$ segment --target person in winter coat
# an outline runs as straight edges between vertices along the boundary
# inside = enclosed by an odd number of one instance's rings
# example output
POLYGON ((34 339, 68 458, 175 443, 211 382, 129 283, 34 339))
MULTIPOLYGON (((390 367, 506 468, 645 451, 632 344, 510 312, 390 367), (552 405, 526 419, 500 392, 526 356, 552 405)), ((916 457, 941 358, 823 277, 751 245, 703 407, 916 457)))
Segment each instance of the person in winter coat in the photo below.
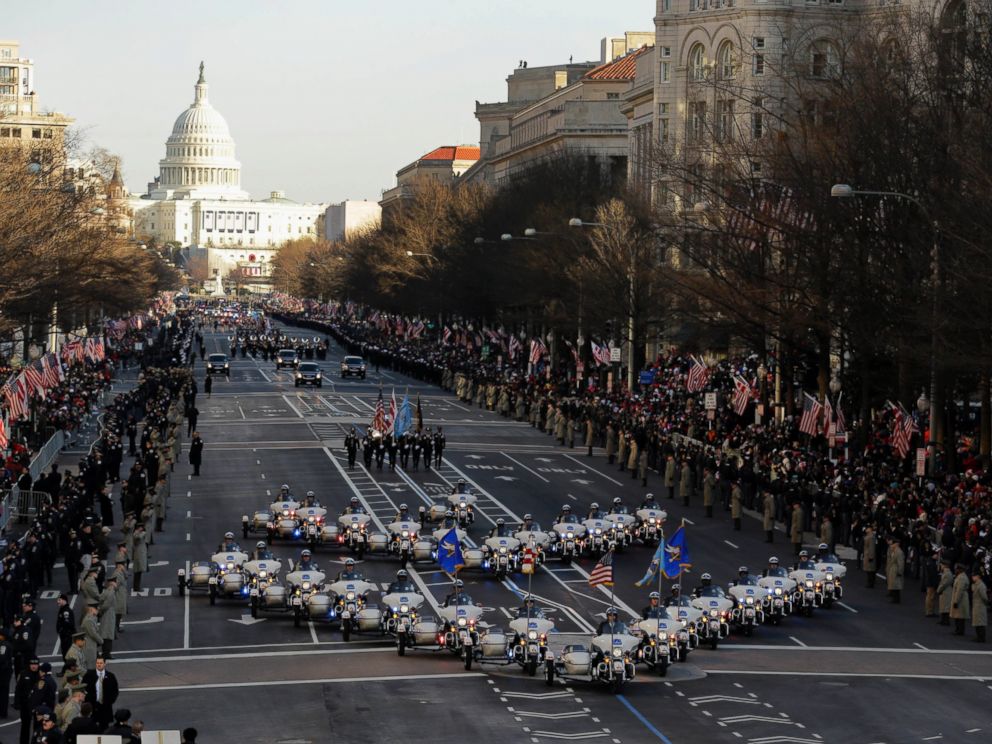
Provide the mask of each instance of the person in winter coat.
POLYGON ((975 642, 986 643, 986 629, 988 622, 988 594, 987 587, 980 575, 977 573, 972 576, 972 613, 971 620, 976 633, 975 642))
POLYGON ((193 476, 200 476, 200 469, 202 462, 202 456, 204 445, 203 441, 198 432, 193 432, 193 436, 191 442, 189 454, 189 462, 194 468, 193 476))
POLYGON ((970 618, 971 614, 969 582, 964 565, 959 563, 955 567, 955 576, 952 588, 952 603, 950 617, 954 622, 954 635, 964 635, 965 620, 970 618))
POLYGON ((775 497, 770 491, 765 491, 763 498, 763 527, 766 536, 765 543, 773 543, 774 529, 775 497))
POLYGON ((802 548, 804 531, 804 512, 802 507, 798 501, 793 504, 791 519, 791 523, 790 538, 793 545, 795 554, 798 555, 802 548))
POLYGON ((665 470, 664 474, 666 491, 668 499, 674 499, 675 495, 675 489, 676 465, 674 455, 669 454, 666 458, 665 470))
POLYGON ((742 511, 743 507, 742 502, 743 494, 739 482, 734 482, 731 492, 731 515, 733 523, 733 530, 740 531, 742 527, 742 511))
POLYGON ((629 448, 627 462, 627 467, 631 474, 632 480, 637 478, 638 461, 639 457, 639 447, 636 440, 631 435, 629 438, 629 448))
POLYGON ((706 517, 712 518, 716 484, 716 480, 713 474, 709 468, 705 468, 703 472, 703 503, 706 517))
POLYGON ((615 460, 617 444, 616 434, 612 424, 607 424, 606 431, 605 451, 608 459, 608 464, 613 465, 615 460))
POLYGON ((682 498, 683 506, 689 506, 690 500, 692 493, 692 474, 687 457, 681 461, 680 486, 680 491, 682 498))
POLYGON ((85 633, 85 640, 83 651, 87 669, 92 669, 95 664, 96 658, 103 641, 99 626, 98 615, 98 607, 94 605, 87 606, 87 613, 83 619, 81 626, 81 631, 85 633))
POLYGON ((642 448, 638 457, 638 476, 641 482, 642 487, 647 487, 648 467, 648 454, 647 447, 642 448))
POLYGON ((585 426, 585 439, 584 443, 587 450, 587 456, 591 457, 593 455, 594 437, 595 430, 592 418, 590 417, 586 419, 585 426))
POLYGON ((624 471, 627 465, 628 445, 627 437, 625 431, 620 431, 618 437, 618 450, 617 457, 619 464, 619 470, 624 471))
POLYGON ((886 561, 886 578, 890 601, 897 604, 901 602, 901 592, 903 588, 905 567, 905 556, 897 538, 889 537, 889 546, 886 561))
POLYGON ((142 576, 148 569, 148 560, 147 533, 144 524, 140 523, 136 525, 134 532, 134 544, 132 557, 133 581, 133 589, 140 592, 141 586, 142 576))
POLYGON ((877 569, 877 551, 875 530, 873 524, 866 525, 863 537, 863 545, 862 568, 866 575, 866 586, 869 588, 874 588, 877 569))
POLYGON ((951 571, 949 559, 944 559, 941 565, 941 572, 938 583, 937 592, 938 599, 939 625, 950 626, 949 620, 952 604, 953 585, 954 577, 951 571))

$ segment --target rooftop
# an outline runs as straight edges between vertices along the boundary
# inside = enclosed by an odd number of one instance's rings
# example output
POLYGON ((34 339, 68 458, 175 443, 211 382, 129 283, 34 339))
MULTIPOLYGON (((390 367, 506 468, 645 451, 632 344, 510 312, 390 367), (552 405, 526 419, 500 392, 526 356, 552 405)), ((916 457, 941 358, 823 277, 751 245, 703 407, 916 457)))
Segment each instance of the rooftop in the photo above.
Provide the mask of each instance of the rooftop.
POLYGON ((643 46, 613 61, 599 66, 587 73, 583 78, 589 80, 634 80, 636 73, 637 59, 652 48, 648 46, 643 46))
POLYGON ((421 157, 420 161, 444 161, 467 160, 478 160, 481 154, 479 146, 462 145, 457 146, 441 146, 421 157))

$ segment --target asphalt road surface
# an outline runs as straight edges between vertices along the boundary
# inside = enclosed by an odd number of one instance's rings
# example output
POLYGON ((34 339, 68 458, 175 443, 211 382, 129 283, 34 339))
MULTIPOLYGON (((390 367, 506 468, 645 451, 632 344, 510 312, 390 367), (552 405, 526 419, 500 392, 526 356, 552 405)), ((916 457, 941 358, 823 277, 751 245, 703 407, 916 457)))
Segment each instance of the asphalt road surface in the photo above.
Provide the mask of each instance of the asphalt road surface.
MULTIPOLYGON (((514 525, 526 511, 547 525, 566 502, 582 513, 594 499, 605 505, 618 495, 633 507, 646 493, 637 480, 579 449, 565 449, 530 427, 469 406, 438 389, 387 371, 364 380, 341 380, 334 374, 343 351, 332 345, 323 389, 294 389, 291 374, 252 357, 233 361, 230 380, 215 376, 212 397, 202 394, 203 362, 197 362, 199 429, 206 443, 201 477, 192 478, 185 462, 176 466, 165 533, 156 534, 144 590, 132 599, 123 636, 115 643, 113 667, 123 688, 120 701, 153 728, 198 727, 202 741, 211 743, 385 741, 413 736, 437 742, 542 742, 590 740, 608 742, 888 743, 988 741, 992 730, 992 650, 956 637, 923 616, 921 597, 909 581, 902 607, 886 603, 883 579, 870 591, 851 560, 843 604, 808 617, 789 617, 778 627, 760 627, 751 639, 733 635, 715 651, 700 647, 661 680, 645 671, 616 698, 600 687, 560 683, 550 688, 513 667, 465 667, 448 654, 412 653, 400 658, 391 642, 376 636, 354 636, 347 644, 335 628, 310 622, 297 629, 288 615, 264 614, 253 620, 246 603, 223 600, 211 607, 205 594, 178 596, 176 574, 191 561, 207 560, 227 529, 240 535, 241 516, 269 504, 284 482, 299 496, 312 488, 330 514, 337 514, 355 494, 378 519, 388 519, 402 501, 414 511, 464 477, 479 495, 479 517, 468 535, 478 543, 499 516, 514 525), (426 426, 443 426, 448 441, 442 468, 416 472, 348 470, 342 439, 349 425, 368 426, 381 380, 384 394, 421 396, 426 426)), ((616 592, 588 586, 589 559, 569 567, 551 560, 533 578, 532 591, 569 639, 589 633, 611 601, 632 614, 647 603, 647 591, 635 587, 653 551, 638 545, 615 558, 616 592)), ((729 516, 718 507, 714 520, 704 519, 701 507, 662 500, 672 527, 685 517, 694 567, 684 581, 690 589, 704 570, 724 585, 743 563, 759 572, 774 549, 784 563, 792 561, 786 535, 779 529, 774 546, 765 545, 758 520, 745 517, 743 532, 732 532, 729 516)), ((467 592, 487 607, 483 620, 502 625, 526 588, 526 576, 514 575, 505 582, 463 571, 467 592)), ((437 603, 451 586, 435 565, 417 564, 413 571, 437 603)), ((39 609, 46 621, 39 649, 54 659, 54 592, 47 592, 39 609)), ((388 582, 398 568, 397 561, 370 557, 360 566, 372 582, 388 582)), ((345 554, 319 551, 320 566, 336 573, 345 554)), ((207 335, 207 351, 227 351, 224 335, 207 335)), ((277 556, 296 559, 300 548, 276 542, 277 556)), ((661 496, 660 478, 652 473, 649 487, 661 496)))

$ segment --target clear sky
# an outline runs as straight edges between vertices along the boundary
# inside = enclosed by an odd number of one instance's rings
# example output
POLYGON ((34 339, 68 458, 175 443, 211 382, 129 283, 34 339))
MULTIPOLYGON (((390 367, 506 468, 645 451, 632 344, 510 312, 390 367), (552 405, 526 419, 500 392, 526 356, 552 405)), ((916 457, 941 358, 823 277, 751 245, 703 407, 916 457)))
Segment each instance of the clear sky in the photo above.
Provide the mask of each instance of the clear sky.
POLYGON ((5 4, 2 35, 21 42, 21 55, 35 60, 36 90, 43 108, 73 115, 89 141, 120 155, 127 186, 140 193, 155 174, 175 117, 192 102, 198 63, 204 59, 211 102, 228 121, 242 166, 242 186, 260 199, 276 188, 299 201, 339 201, 347 198, 378 199, 382 189, 395 185, 395 171, 440 144, 478 143, 479 129, 473 115, 475 101, 505 101, 505 79, 523 58, 530 66, 598 59, 600 38, 653 29, 654 0, 384 0, 374 4, 360 0, 167 0, 43 0, 5 4))

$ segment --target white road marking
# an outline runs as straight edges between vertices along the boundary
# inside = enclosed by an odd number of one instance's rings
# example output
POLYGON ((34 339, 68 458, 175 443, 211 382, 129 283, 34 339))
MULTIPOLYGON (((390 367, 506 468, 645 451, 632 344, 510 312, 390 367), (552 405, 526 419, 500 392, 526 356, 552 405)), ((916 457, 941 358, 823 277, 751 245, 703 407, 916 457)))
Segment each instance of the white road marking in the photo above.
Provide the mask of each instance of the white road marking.
MULTIPOLYGON (((276 683, 280 686, 291 685, 310 685, 319 684, 380 682, 472 678, 480 678, 486 675, 481 672, 463 672, 459 673, 407 675, 368 677, 356 677, 295 680, 282 680, 276 683)), ((133 687, 122 688, 122 692, 162 692, 180 690, 213 689, 224 689, 250 687, 267 687, 276 684, 271 681, 217 683, 165 686, 133 687)), ((395 649, 384 649, 394 653, 395 649)))
POLYGON ((624 484, 592 467, 571 456, 572 455, 562 455, 567 459, 571 460, 580 466, 584 469, 587 469, 619 486, 624 484))
POLYGON ((847 610, 857 615, 859 611, 841 601, 837 601, 837 604, 847 610))
POLYGON ((272 381, 271 379, 265 371, 260 367, 258 367, 258 370, 265 380, 267 382, 271 383, 272 381))
POLYGON ((925 651, 926 651, 930 650, 928 648, 919 643, 914 642, 913 646, 914 645, 921 649, 925 651))
POLYGON ((943 681, 973 681, 986 682, 991 678, 969 675, 942 675, 920 674, 890 673, 829 672, 817 671, 786 671, 752 670, 702 669, 706 674, 721 675, 739 675, 756 676, 841 677, 911 679, 943 681))
MULTIPOLYGON (((375 410, 373 406, 363 401, 356 396, 352 396, 353 399, 370 411, 374 411, 375 410)), ((362 409, 357 409, 360 410, 362 409)))
POLYGON ((549 480, 521 462, 512 457, 508 454, 504 452, 503 456, 515 463, 546 483, 550 483, 549 480))
POLYGON ((802 647, 807 647, 807 644, 804 643, 795 637, 793 636, 789 636, 790 639, 798 645, 802 647))
POLYGON ((739 549, 739 546, 730 541, 725 539, 724 543, 735 549, 739 549))
MULTIPOLYGON (((839 652, 872 653, 911 654, 945 655, 992 656, 992 651, 953 648, 943 649, 929 649, 925 650, 913 647, 869 647, 847 646, 807 646, 802 649, 803 652, 839 652)), ((764 651, 785 651, 791 653, 796 653, 796 649, 793 645, 775 644, 751 644, 721 643, 719 648, 764 651)), ((989 675, 988 679, 992 680, 992 675, 989 675)))
POLYGON ((692 520, 683 517, 682 520, 683 521, 687 524, 694 526, 695 524, 692 520))
POLYGON ((190 533, 186 533, 186 540, 187 542, 191 541, 191 535, 190 533))
POLYGON ((566 494, 568 498, 572 499, 573 501, 577 501, 577 498, 573 495, 569 493, 567 494, 566 494))
POLYGON ((319 640, 316 633, 315 627, 313 621, 308 621, 308 625, 312 640, 315 645, 319 645, 319 640))
POLYGON ((282 397, 287 404, 294 412, 298 418, 304 418, 303 414, 300 411, 293 403, 290 398, 287 394, 283 394, 282 397))
MULTIPOLYGON (((184 636, 183 649, 190 649, 190 592, 187 590, 184 597, 184 636)), ((190 562, 186 561, 185 566, 186 576, 189 577, 190 567, 190 562)), ((189 535, 187 535, 187 539, 189 539, 189 535)))

